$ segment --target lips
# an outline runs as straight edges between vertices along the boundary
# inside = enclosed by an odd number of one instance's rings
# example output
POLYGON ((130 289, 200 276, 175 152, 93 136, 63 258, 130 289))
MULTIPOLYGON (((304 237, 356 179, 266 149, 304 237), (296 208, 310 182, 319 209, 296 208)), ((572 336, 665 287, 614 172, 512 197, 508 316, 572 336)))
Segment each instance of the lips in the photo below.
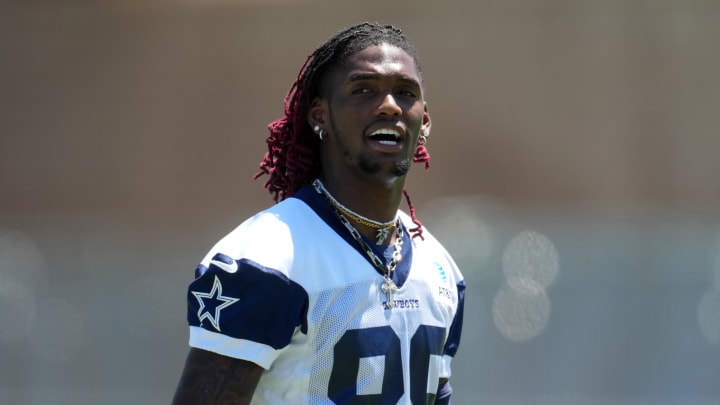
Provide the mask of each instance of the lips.
POLYGON ((378 128, 369 133, 368 138, 373 146, 377 149, 384 152, 395 152, 401 149, 403 144, 403 138, 404 131, 397 128, 378 128))

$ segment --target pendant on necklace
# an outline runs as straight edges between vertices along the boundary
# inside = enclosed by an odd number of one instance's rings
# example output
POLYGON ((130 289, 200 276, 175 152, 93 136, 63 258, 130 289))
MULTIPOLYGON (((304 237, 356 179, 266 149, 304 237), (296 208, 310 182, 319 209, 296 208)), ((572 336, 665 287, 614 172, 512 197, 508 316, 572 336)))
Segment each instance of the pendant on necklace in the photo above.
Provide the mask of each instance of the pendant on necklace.
POLYGON ((395 283, 388 277, 386 277, 381 287, 382 292, 386 294, 387 298, 385 305, 385 309, 392 309, 394 306, 394 302, 393 295, 398 289, 395 283))
POLYGON ((390 228, 380 227, 376 232, 376 244, 380 245, 381 244, 389 237, 390 233, 390 228))

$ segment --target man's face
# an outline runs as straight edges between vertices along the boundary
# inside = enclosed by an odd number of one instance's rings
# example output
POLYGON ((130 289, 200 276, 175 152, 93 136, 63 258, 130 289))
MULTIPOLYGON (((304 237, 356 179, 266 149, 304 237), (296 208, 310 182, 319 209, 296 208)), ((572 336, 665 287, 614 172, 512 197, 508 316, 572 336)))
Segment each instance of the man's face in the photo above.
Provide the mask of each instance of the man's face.
POLYGON ((324 174, 344 179, 375 177, 385 180, 391 180, 405 175, 410 168, 420 132, 430 127, 430 118, 423 97, 421 81, 412 57, 403 50, 393 45, 383 44, 376 46, 371 46, 351 56, 345 66, 339 68, 330 76, 326 98, 319 102, 323 106, 325 126, 329 136, 321 144, 324 174))

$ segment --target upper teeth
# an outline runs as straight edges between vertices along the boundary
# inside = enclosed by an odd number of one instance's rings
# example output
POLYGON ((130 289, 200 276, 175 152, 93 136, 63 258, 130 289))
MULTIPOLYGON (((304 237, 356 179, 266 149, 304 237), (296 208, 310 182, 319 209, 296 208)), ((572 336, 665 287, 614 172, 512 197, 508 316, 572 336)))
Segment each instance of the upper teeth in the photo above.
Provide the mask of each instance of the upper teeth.
POLYGON ((371 136, 380 135, 391 135, 397 138, 401 137, 399 131, 392 129, 378 129, 370 134, 371 136))

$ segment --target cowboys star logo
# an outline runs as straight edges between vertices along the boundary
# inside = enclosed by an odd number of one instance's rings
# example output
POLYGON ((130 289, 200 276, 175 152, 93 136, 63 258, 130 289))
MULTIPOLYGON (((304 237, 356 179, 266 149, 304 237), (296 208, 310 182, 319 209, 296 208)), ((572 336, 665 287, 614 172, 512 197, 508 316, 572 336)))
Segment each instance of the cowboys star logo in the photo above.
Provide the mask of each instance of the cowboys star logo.
POLYGON ((220 281, 217 276, 215 276, 213 286, 210 292, 207 293, 192 291, 192 293, 196 298, 200 305, 197 313, 200 323, 205 319, 207 319, 217 331, 220 331, 220 311, 240 300, 222 295, 222 286, 220 281))

